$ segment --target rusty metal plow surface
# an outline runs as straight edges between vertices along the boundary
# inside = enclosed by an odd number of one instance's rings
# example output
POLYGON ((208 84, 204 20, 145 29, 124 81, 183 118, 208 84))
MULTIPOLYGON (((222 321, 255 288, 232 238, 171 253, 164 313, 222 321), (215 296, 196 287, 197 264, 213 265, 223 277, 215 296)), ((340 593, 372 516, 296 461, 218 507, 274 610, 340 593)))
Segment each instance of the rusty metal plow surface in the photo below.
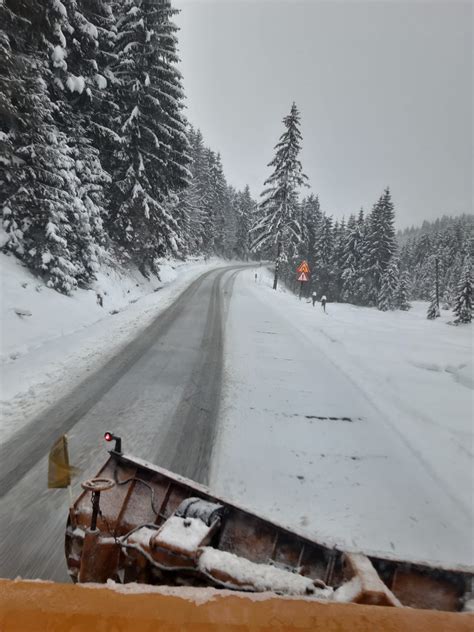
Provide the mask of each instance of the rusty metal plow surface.
POLYGON ((156 585, 210 586, 250 592, 270 591, 281 595, 297 595, 330 601, 456 611, 467 609, 473 574, 471 569, 460 568, 452 569, 377 557, 327 547, 273 523, 209 493, 207 488, 161 468, 112 450, 110 458, 94 479, 83 484, 84 490, 71 509, 66 534, 66 558, 71 579, 80 582, 105 582, 109 580, 124 584, 132 582, 156 585))

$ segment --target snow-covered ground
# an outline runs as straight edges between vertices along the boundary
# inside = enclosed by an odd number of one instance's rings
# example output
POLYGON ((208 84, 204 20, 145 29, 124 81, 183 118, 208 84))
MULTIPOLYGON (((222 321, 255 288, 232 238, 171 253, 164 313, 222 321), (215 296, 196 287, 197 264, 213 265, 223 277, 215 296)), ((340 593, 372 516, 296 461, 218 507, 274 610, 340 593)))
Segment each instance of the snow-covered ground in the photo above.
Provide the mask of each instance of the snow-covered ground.
MULTIPOLYGON (((473 400, 473 326, 448 326, 451 315, 445 311, 437 321, 426 321, 426 304, 416 303, 409 312, 386 312, 340 304, 328 304, 328 314, 283 290, 272 292, 270 274, 257 266, 258 282, 254 282, 254 268, 238 274, 226 318, 224 388, 219 433, 211 476, 211 489, 312 537, 349 548, 451 564, 473 564, 473 449, 472 426, 473 400)), ((96 370, 162 311, 204 270, 220 266, 218 261, 163 265, 162 280, 145 281, 138 273, 119 273, 104 269, 93 291, 80 291, 68 298, 48 289, 10 257, 2 255, 2 336, 1 365, 3 412, 0 431, 2 441, 79 382, 90 371, 96 370), (103 295, 104 307, 97 305, 96 291, 103 295)))
POLYGON ((34 416, 69 390, 89 372, 97 368, 115 353, 169 305, 201 272, 223 265, 218 259, 177 262, 164 262, 160 267, 160 278, 145 279, 137 270, 125 270, 104 266, 91 290, 78 290, 70 298, 48 288, 13 257, 0 253, 2 274, 1 329, 0 353, 1 395, 0 440, 4 441, 34 416), (103 306, 98 305, 97 294, 102 296, 103 306))
POLYGON ((344 304, 328 304, 328 314, 286 291, 273 292, 269 273, 260 267, 258 284, 254 280, 254 271, 245 271, 237 278, 227 321, 225 363, 225 391, 221 416, 221 427, 211 479, 212 489, 313 537, 354 549, 383 552, 393 556, 461 564, 473 564, 473 326, 448 326, 451 315, 446 311, 438 321, 426 321, 426 303, 415 303, 410 312, 383 312, 344 304))

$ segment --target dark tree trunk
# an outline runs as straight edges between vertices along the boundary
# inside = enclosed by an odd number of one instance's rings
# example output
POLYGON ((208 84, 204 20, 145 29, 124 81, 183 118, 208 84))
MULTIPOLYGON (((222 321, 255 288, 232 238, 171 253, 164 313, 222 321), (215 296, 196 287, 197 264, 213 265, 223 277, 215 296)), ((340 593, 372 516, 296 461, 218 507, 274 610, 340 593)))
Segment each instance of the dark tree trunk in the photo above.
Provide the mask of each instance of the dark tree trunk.
POLYGON ((273 289, 276 290, 277 288, 279 272, 280 259, 281 251, 281 241, 279 238, 278 243, 277 256, 275 264, 275 271, 274 276, 273 289))

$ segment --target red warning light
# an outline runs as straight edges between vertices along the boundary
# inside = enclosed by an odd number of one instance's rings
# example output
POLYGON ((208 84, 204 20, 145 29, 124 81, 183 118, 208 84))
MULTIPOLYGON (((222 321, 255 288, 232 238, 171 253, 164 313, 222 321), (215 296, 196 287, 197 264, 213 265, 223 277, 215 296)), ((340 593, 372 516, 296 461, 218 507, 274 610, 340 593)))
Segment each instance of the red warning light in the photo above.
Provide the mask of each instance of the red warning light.
POLYGON ((112 451, 112 452, 116 453, 121 454, 122 450, 122 442, 121 437, 119 437, 110 432, 106 432, 104 435, 104 439, 108 442, 115 441, 115 446, 112 451))

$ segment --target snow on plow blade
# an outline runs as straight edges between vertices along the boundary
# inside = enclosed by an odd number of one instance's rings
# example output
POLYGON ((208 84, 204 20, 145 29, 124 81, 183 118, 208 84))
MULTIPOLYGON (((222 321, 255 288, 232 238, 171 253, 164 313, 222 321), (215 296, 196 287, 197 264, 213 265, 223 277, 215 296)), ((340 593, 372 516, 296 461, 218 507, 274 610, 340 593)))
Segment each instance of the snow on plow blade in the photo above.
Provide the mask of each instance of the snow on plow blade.
POLYGON ((205 487, 139 459, 112 450, 108 460, 95 479, 83 484, 84 490, 71 509, 66 534, 66 556, 70 576, 76 582, 128 584, 133 583, 170 586, 209 587, 259 593, 267 592, 334 603, 345 602, 399 608, 406 606, 423 609, 458 611, 470 608, 473 574, 470 568, 444 568, 344 551, 328 547, 275 524, 220 498, 211 495, 205 487))

